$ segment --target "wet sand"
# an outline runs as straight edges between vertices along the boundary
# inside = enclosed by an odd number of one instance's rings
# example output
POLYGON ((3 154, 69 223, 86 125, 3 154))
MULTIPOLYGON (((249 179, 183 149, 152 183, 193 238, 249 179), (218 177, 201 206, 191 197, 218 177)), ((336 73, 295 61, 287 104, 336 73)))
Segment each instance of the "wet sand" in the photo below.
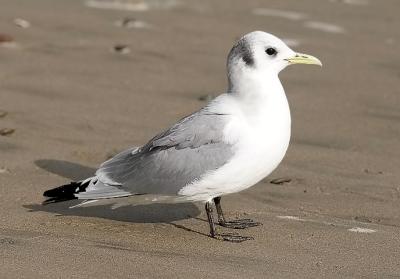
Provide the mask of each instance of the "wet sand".
POLYGON ((400 278, 400 186, 398 169, 400 164, 400 59, 398 53, 400 37, 397 1, 303 1, 179 1, 153 1, 138 5, 142 11, 104 9, 89 7, 82 1, 0 1, 0 34, 12 36, 14 44, 0 44, 0 129, 15 129, 12 133, 0 136, 0 273, 2 278, 193 278, 339 278, 345 277, 400 278), (221 93, 226 88, 225 59, 233 41, 243 34, 255 30, 265 30, 287 39, 296 50, 318 56, 325 67, 292 66, 280 74, 291 106, 293 125, 291 146, 283 162, 271 176, 247 191, 223 198, 223 206, 229 218, 253 218, 264 225, 236 232, 253 236, 255 240, 238 244, 217 241, 207 237, 208 225, 201 204, 155 205, 124 207, 113 210, 103 206, 69 210, 70 202, 42 207, 42 192, 48 188, 91 175, 98 164, 122 149, 142 144, 165 127, 204 105, 203 96, 221 93), (31 25, 25 29, 14 23, 15 18, 27 20, 31 25), (284 177, 292 180, 282 184, 270 184, 270 180, 284 177), (130 29, 120 25, 125 18, 131 18, 130 29))

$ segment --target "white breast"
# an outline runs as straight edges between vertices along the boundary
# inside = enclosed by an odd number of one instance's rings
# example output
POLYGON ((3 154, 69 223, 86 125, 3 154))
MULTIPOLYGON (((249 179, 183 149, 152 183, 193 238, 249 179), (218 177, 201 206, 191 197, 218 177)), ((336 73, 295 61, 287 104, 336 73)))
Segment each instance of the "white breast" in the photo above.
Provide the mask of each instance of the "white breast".
POLYGON ((236 106, 229 102, 229 109, 232 117, 224 131, 226 141, 235 145, 236 152, 232 159, 227 164, 215 171, 209 172, 199 180, 187 186, 180 191, 179 194, 187 197, 187 199, 197 201, 208 201, 215 197, 241 191, 252 186, 270 174, 276 168, 283 158, 287 150, 290 138, 290 127, 291 121, 289 108, 286 97, 282 88, 282 92, 261 98, 250 103, 243 102, 243 100, 237 102, 236 106))

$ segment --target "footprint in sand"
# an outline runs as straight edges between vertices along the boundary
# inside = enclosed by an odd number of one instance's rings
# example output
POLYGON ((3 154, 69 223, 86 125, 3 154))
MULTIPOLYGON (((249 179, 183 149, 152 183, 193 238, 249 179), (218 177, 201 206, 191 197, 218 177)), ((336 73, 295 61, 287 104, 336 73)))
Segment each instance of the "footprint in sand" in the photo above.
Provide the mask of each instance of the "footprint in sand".
POLYGON ((172 0, 157 0, 137 1, 115 0, 88 0, 84 2, 86 6, 92 8, 102 9, 121 10, 137 12, 142 12, 150 10, 154 8, 161 9, 168 9, 178 5, 178 1, 172 0))
POLYGON ((297 216, 286 215, 284 216, 276 216, 276 218, 286 220, 303 222, 318 223, 320 224, 332 226, 345 228, 348 230, 347 231, 359 233, 373 233, 377 232, 376 230, 362 227, 355 227, 347 228, 351 226, 350 225, 339 221, 329 221, 310 219, 301 218, 297 216))
POLYGON ((290 20, 294 20, 295 21, 304 19, 308 17, 308 15, 299 12, 284 10, 273 9, 261 8, 256 8, 251 12, 255 15, 266 16, 278 17, 290 20))
POLYGON ((339 3, 351 5, 368 5, 368 1, 366 0, 330 0, 330 2, 337 3, 339 3))
MULTIPOLYGON (((308 19, 310 17, 306 14, 302 13, 293 11, 273 9, 261 8, 257 8, 252 10, 252 14, 260 16, 265 16, 278 17, 293 21, 300 21, 308 19)), ((322 31, 330 33, 346 33, 343 27, 334 24, 323 22, 317 21, 313 21, 309 20, 304 22, 304 27, 322 31)), ((292 46, 298 46, 299 42, 294 40, 292 46)))
POLYGON ((329 33, 345 33, 345 31, 343 27, 333 24, 324 22, 316 21, 306 21, 304 24, 305 27, 312 29, 318 30, 329 33))

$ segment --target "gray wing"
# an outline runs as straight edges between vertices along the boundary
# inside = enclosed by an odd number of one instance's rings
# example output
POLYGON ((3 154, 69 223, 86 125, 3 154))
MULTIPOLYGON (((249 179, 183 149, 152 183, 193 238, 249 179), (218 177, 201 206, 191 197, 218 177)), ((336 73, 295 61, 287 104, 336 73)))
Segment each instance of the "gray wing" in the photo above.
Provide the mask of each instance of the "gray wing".
POLYGON ((232 146, 223 141, 223 129, 227 120, 227 115, 211 113, 204 109, 183 119, 169 129, 153 138, 145 145, 140 148, 127 150, 102 164, 96 174, 101 181, 113 185, 119 185, 124 190, 134 194, 175 194, 186 185, 200 178, 208 171, 214 170, 219 168, 229 161, 233 154, 232 146))

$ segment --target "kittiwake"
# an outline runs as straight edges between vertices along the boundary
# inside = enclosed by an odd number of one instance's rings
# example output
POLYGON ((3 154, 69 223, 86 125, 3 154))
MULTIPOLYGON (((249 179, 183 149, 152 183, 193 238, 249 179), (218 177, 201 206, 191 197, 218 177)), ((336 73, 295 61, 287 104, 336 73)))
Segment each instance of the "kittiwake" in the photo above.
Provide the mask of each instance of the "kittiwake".
POLYGON ((242 236, 217 234, 213 214, 212 201, 217 208, 218 222, 221 226, 232 228, 246 228, 261 224, 248 219, 231 221, 225 221, 221 206, 221 196, 242 191, 252 186, 270 174, 282 160, 288 147, 291 133, 291 119, 289 105, 283 88, 278 76, 279 72, 290 64, 308 64, 323 65, 316 57, 294 52, 283 41, 271 34, 260 31, 254 31, 245 35, 236 42, 228 54, 227 63, 228 90, 211 101, 204 107, 179 121, 141 146, 126 150, 100 165, 94 176, 81 181, 71 183, 44 192, 44 196, 49 198, 43 203, 56 202, 77 199, 85 200, 81 205, 125 197, 129 197, 129 201, 134 204, 136 200, 148 195, 153 201, 196 202, 204 202, 210 228, 210 237, 238 242, 253 238, 242 236))

